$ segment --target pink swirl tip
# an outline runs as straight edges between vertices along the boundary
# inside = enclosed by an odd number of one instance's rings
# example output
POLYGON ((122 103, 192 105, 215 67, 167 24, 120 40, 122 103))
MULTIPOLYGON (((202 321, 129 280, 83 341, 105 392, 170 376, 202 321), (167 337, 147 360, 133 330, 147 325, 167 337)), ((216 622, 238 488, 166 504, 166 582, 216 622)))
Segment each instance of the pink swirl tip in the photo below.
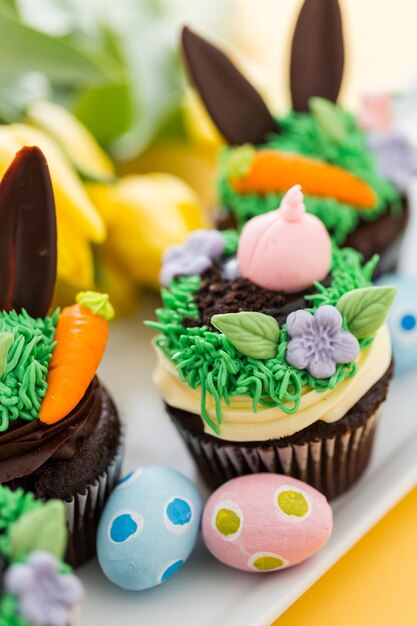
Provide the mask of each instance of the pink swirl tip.
POLYGON ((305 206, 303 200, 304 196, 301 190, 301 185, 297 184, 290 188, 289 190, 283 198, 279 209, 285 221, 290 222, 297 222, 301 220, 305 212, 305 206))

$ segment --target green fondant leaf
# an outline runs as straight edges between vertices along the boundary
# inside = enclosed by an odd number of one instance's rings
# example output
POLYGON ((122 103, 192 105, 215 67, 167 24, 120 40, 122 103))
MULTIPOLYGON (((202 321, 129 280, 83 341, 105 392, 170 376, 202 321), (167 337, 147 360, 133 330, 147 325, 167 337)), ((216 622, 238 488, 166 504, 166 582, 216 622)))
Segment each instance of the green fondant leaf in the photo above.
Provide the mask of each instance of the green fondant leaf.
POLYGON ((356 289, 344 294, 339 300, 336 306, 339 311, 346 319, 350 332, 359 339, 373 336, 384 322, 397 293, 397 288, 389 286, 385 287, 381 286, 356 289))
POLYGON ((211 319, 212 324, 225 335, 238 350, 246 356, 258 359, 268 359, 276 357, 280 330, 278 323, 273 317, 257 312, 240 312, 238 313, 231 313, 214 315, 211 319))
POLYGON ((309 107, 320 129, 331 139, 340 145, 345 141, 347 132, 344 115, 342 111, 338 106, 323 98, 313 97, 309 101, 309 107))
POLYGON ((9 536, 10 544, 10 551, 12 558, 20 558, 36 550, 44 550, 49 552, 61 559, 64 555, 67 542, 67 530, 66 523, 65 506, 63 502, 59 500, 52 500, 45 503, 42 507, 32 510, 25 514, 11 527, 9 536))
POLYGON ((0 379, 2 378, 6 368, 7 360, 9 349, 13 342, 14 338, 13 334, 9 332, 1 332, 0 335, 0 379))

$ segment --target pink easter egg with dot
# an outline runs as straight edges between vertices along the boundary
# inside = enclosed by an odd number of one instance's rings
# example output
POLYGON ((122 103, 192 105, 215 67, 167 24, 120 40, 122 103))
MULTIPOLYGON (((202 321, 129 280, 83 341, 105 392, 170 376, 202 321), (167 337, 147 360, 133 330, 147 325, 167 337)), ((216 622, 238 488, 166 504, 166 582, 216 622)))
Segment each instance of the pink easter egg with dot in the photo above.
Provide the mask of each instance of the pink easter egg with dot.
POLYGON ((314 554, 323 547, 330 537, 332 529, 332 511, 324 495, 305 483, 283 475, 266 473, 243 476, 229 481, 216 490, 209 499, 204 510, 202 522, 202 529, 204 541, 208 549, 218 560, 231 567, 245 571, 256 573, 276 571, 300 563, 314 554))
POLYGON ((294 185, 284 197, 279 209, 253 218, 247 222, 241 233, 237 256, 241 276, 266 289, 275 291, 294 292, 302 290, 318 281, 322 281, 327 275, 331 267, 332 251, 331 239, 323 223, 313 215, 306 213, 300 185, 294 185))

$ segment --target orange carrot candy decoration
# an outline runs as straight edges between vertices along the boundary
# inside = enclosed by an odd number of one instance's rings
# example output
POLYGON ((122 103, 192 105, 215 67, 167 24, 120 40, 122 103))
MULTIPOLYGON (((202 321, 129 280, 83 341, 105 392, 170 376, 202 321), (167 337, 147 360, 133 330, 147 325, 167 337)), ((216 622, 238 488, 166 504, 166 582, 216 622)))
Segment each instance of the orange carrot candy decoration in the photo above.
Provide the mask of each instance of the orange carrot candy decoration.
POLYGON ((255 193, 259 194, 284 192, 296 184, 300 184, 306 194, 321 197, 331 197, 361 209, 370 209, 375 206, 377 199, 374 191, 369 185, 356 176, 340 167, 296 154, 276 151, 269 149, 260 149, 254 153, 247 170, 242 176, 237 177, 231 176, 230 182, 235 191, 242 194, 255 193))
POLYGON ((56 328, 55 339, 56 343, 48 369, 47 382, 48 386, 39 415, 39 419, 46 424, 53 424, 67 416, 83 397, 95 374, 104 352, 108 336, 108 321, 114 317, 114 310, 109 301, 109 295, 89 291, 79 293, 76 298, 77 304, 64 308, 59 316, 56 328))

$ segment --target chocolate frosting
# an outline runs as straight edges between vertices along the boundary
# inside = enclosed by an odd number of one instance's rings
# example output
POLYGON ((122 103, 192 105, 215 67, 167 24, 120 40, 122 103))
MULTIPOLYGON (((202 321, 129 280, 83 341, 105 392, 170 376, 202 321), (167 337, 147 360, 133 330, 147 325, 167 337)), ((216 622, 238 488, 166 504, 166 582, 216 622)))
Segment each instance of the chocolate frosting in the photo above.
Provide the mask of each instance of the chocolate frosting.
POLYGON ((290 80, 292 102, 294 110, 300 112, 308 110, 308 102, 311 97, 316 96, 336 102, 342 81, 344 64, 344 48, 342 20, 338 0, 305 0, 298 18, 293 37, 291 53, 290 80))
MULTIPOLYGON (((309 305, 304 297, 316 291, 313 285, 300 292, 288 293, 267 290, 254 284, 250 280, 240 277, 230 280, 223 275, 222 268, 219 264, 215 263, 203 273, 201 285, 195 296, 195 301, 200 313, 200 319, 196 320, 189 318, 184 318, 183 322, 186 327, 193 327, 203 324, 211 327, 211 317, 218 313, 233 313, 241 311, 257 311, 274 317, 280 325, 284 324, 289 313, 299 309, 306 309, 309 305)), ((331 279, 330 274, 322 282, 326 287, 330 285, 331 279)))
POLYGON ((244 76, 239 71, 223 52, 206 40, 186 27, 182 30, 182 48, 190 77, 201 97, 214 123, 226 140, 232 145, 240 145, 245 143, 260 144, 266 141, 268 134, 279 132, 278 123, 272 116, 260 95, 244 76))
POLYGON ((12 424, 8 431, 0 434, 0 483, 4 483, 30 475, 51 459, 62 460, 71 459, 75 454, 80 441, 89 436, 93 431, 100 417, 102 404, 101 387, 97 378, 94 378, 81 401, 66 418, 52 425, 45 425, 37 419, 29 422, 18 420, 12 424))

